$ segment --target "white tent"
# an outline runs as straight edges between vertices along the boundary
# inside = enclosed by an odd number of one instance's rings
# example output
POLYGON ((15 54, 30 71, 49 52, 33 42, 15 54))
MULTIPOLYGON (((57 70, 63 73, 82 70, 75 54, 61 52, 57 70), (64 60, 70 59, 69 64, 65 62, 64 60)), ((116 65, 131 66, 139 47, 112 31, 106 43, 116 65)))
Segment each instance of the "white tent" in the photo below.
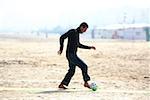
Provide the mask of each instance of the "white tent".
POLYGON ((147 34, 148 34, 150 33, 147 33, 146 28, 149 30, 150 30, 150 24, 114 24, 116 25, 111 25, 104 27, 98 27, 94 29, 94 34, 95 36, 93 37, 99 38, 114 39, 121 39, 136 40, 146 40, 147 38, 147 34))

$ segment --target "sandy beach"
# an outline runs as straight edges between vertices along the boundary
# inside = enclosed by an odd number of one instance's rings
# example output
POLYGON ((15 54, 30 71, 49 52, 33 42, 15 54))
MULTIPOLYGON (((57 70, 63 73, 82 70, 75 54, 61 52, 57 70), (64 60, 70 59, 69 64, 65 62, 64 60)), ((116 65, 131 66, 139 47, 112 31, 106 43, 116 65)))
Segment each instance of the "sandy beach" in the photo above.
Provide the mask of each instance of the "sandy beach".
POLYGON ((58 38, 38 39, 20 39, 0 38, 0 99, 3 100, 150 100, 150 42, 140 41, 132 41, 110 40, 85 40, 81 41, 82 44, 89 45, 93 45, 96 47, 96 51, 92 50, 78 49, 78 55, 88 66, 88 71, 91 78, 91 82, 95 82, 98 86, 98 90, 94 92, 91 90, 84 88, 81 71, 77 66, 76 72, 69 85, 70 89, 66 90, 61 90, 57 89, 57 87, 63 78, 66 73, 68 69, 68 63, 65 56, 66 42, 65 43, 65 47, 62 56, 56 55, 59 48, 59 43, 58 38))

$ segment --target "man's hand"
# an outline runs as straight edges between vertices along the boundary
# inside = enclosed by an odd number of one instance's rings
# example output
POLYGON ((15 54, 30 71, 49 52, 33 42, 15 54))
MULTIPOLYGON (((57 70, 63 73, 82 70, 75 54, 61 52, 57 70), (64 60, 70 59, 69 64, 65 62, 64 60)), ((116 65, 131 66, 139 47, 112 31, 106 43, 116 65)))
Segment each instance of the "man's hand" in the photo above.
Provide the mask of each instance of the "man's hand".
POLYGON ((59 56, 60 55, 62 54, 62 50, 60 50, 57 52, 59 56))
POLYGON ((95 50, 97 49, 93 46, 91 46, 91 49, 95 50))
POLYGON ((58 52, 57 51, 58 55, 61 55, 63 51, 63 46, 60 46, 60 48, 58 52))

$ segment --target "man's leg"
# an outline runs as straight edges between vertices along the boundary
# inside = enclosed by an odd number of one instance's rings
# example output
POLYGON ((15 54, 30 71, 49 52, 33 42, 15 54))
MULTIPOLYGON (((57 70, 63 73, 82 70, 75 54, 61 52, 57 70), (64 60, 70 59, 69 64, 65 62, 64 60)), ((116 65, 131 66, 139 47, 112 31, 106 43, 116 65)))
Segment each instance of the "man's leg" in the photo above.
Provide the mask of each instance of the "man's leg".
POLYGON ((67 88, 63 86, 65 85, 68 86, 68 84, 69 84, 72 77, 74 75, 76 66, 71 62, 69 60, 69 69, 66 75, 65 76, 65 77, 59 86, 59 88, 63 88, 65 89, 67 88))
POLYGON ((78 59, 78 63, 77 64, 82 71, 83 79, 85 82, 89 81, 90 80, 90 76, 88 74, 88 67, 80 58, 76 58, 78 59))
POLYGON ((83 79, 85 83, 84 82, 84 86, 90 88, 88 82, 90 80, 90 76, 88 74, 88 66, 76 55, 77 56, 73 56, 75 57, 71 59, 73 63, 79 67, 82 71, 82 73, 83 79))
POLYGON ((90 81, 90 76, 88 74, 88 67, 82 60, 78 58, 79 60, 79 66, 78 64, 79 68, 81 68, 84 82, 84 87, 90 88, 89 84, 88 83, 89 79, 90 81))
POLYGON ((79 58, 78 59, 77 55, 70 55, 68 60, 69 62, 69 66, 70 70, 69 68, 68 72, 63 80, 59 86, 62 86, 61 89, 62 87, 65 88, 64 85, 67 85, 67 87, 71 79, 75 72, 75 67, 78 66, 79 66, 79 67, 82 71, 83 79, 85 83, 84 82, 84 86, 90 88, 88 82, 90 80, 90 76, 88 74, 88 68, 86 64, 79 58))

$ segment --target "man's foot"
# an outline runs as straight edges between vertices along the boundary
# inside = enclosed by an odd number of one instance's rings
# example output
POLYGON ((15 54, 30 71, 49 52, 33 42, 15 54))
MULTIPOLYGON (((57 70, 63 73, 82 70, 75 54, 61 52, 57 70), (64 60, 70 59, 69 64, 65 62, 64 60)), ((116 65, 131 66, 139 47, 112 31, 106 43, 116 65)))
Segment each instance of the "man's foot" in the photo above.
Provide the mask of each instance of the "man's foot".
POLYGON ((63 89, 68 89, 64 86, 65 85, 61 83, 58 87, 58 88, 63 89))
POLYGON ((85 87, 86 87, 90 89, 90 86, 87 81, 86 83, 85 81, 84 86, 85 87))

